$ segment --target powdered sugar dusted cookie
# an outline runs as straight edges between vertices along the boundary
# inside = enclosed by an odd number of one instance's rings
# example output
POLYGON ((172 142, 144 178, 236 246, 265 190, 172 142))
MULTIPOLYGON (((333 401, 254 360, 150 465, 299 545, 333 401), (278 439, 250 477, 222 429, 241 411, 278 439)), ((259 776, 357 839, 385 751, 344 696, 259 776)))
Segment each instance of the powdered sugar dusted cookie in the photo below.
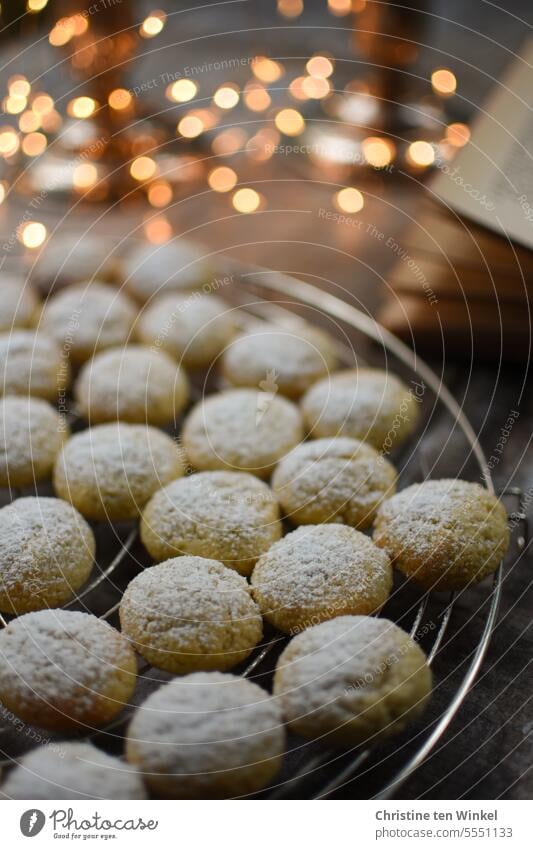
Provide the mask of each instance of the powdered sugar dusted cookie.
POLYGON ((217 471, 199 473, 177 480, 155 493, 143 513, 141 524, 141 539, 154 560, 163 560, 181 553, 216 559, 244 575, 249 575, 259 556, 281 537, 282 533, 278 504, 269 487, 255 476, 245 473, 217 471))
POLYGON ((262 789, 273 779, 281 764, 285 741, 285 735, 278 703, 255 683, 237 676, 213 672, 192 674, 165 685, 150 696, 136 712, 128 730, 126 748, 128 760, 139 768, 149 786, 156 794, 171 798, 199 798, 243 796, 262 789))
POLYGON ((197 292, 184 295, 169 294, 159 297, 147 305, 140 316, 136 329, 139 337, 143 342, 165 351, 187 367, 198 368, 209 367, 230 341, 234 332, 234 312, 229 305, 214 295, 203 295, 197 292))
POLYGON ((405 489, 380 506, 376 519, 373 541, 387 551, 398 569, 427 588, 443 590, 459 590, 472 581, 478 582, 497 569, 508 548, 509 536, 506 511, 500 501, 490 492, 478 484, 460 480, 444 479, 415 484, 405 489))
POLYGON ((32 325, 38 305, 38 299, 33 288, 26 282, 24 278, 8 272, 2 272, 0 283, 0 332, 11 331, 17 328, 27 328, 32 325))
POLYGON ((273 625, 286 633, 294 633, 318 623, 344 614, 368 614, 376 611, 386 602, 392 586, 392 569, 388 556, 365 535, 348 526, 337 524, 303 526, 288 534, 260 557, 253 571, 251 580, 253 595, 266 619, 273 625))
POLYGON ((30 395, 52 401, 57 400, 60 395, 68 386, 70 379, 70 369, 67 355, 62 357, 62 352, 56 342, 43 334, 37 334, 30 330, 17 330, 10 333, 0 333, 0 395, 30 395))
POLYGON ((183 474, 185 470, 181 450, 169 436, 153 427, 123 423, 102 425, 77 433, 68 440, 57 460, 54 471, 54 486, 57 494, 74 505, 87 518, 94 519, 123 520, 136 518, 155 491, 183 474))
POLYGON ((80 742, 61 742, 38 747, 22 757, 15 768, 10 771, 1 789, 5 797, 18 800, 37 799, 146 799, 146 794, 140 773, 133 767, 88 743, 80 742))
POLYGON ((315 382, 335 369, 337 362, 331 339, 325 332, 311 326, 297 326, 292 329, 266 325, 255 329, 239 336, 226 350, 222 359, 223 374, 232 385, 261 388, 263 382, 268 379, 277 384, 279 391, 290 398, 297 398, 315 382))
POLYGON ((262 619, 246 579, 217 561, 198 557, 184 556, 147 568, 128 585, 120 605, 120 620, 123 631, 141 655, 153 665, 177 673, 199 670, 226 670, 238 664, 248 656, 262 636, 262 619))
POLYGON ((306 424, 313 437, 345 436, 355 438, 369 443, 379 450, 390 450, 401 444, 413 431, 418 421, 418 396, 393 374, 387 371, 363 368, 342 371, 321 380, 309 389, 302 400, 301 407, 306 424))
POLYGON ((302 422, 298 409, 289 401, 271 392, 248 389, 235 389, 208 397, 196 405, 186 419, 182 435, 184 449, 192 465, 199 471, 222 469, 250 472, 262 478, 268 477, 276 463, 303 438, 302 422))
POLYGON ((0 633, 0 702, 9 710, 26 722, 46 728, 62 730, 73 729, 80 725, 91 727, 104 725, 117 715, 131 696, 136 682, 136 663, 134 654, 126 639, 109 625, 91 614, 55 609, 25 614, 11 621, 0 633))
POLYGON ((424 709, 431 691, 432 676, 423 651, 405 632, 388 620, 362 616, 343 616, 308 629, 294 638, 285 649, 278 660, 274 682, 274 694, 279 698, 285 720, 295 732, 309 738, 324 738, 323 742, 352 746, 401 732, 409 722, 419 717, 424 709))
POLYGON ((68 434, 68 428, 62 418, 47 402, 37 398, 27 398, 8 396, 0 399, 0 487, 24 487, 46 479, 51 476, 55 460, 68 434))
POLYGON ((89 525, 73 507, 60 499, 43 497, 28 497, 18 499, 0 510, 0 609, 4 612, 24 613, 48 607, 58 607, 72 598, 76 592, 87 580, 92 569, 95 551, 94 535, 89 525))
POLYGON ((203 285, 209 283, 213 275, 213 264, 205 255, 205 250, 200 246, 180 238, 160 245, 142 244, 129 250, 123 268, 126 288, 137 300, 143 303, 155 296, 170 292, 188 292, 201 289, 203 285))
POLYGON ((91 423, 96 424, 117 420, 133 423, 164 425, 177 418, 187 403, 189 391, 187 378, 183 370, 165 353, 143 346, 133 345, 101 352, 83 366, 75 386, 75 395, 82 415, 91 423))
POLYGON ((287 517, 295 524, 317 524, 327 522, 342 522, 357 528, 365 528, 372 524, 378 506, 386 498, 394 494, 396 487, 396 472, 393 466, 372 447, 354 439, 340 437, 336 438, 312 440, 299 445, 280 461, 273 475, 272 487, 287 517))
POLYGON ((42 312, 39 327, 41 331, 55 340, 62 350, 67 351, 75 364, 80 364, 104 349, 123 345, 129 340, 136 317, 135 307, 128 297, 113 286, 97 281, 87 283, 80 283, 61 290, 47 301, 42 312))

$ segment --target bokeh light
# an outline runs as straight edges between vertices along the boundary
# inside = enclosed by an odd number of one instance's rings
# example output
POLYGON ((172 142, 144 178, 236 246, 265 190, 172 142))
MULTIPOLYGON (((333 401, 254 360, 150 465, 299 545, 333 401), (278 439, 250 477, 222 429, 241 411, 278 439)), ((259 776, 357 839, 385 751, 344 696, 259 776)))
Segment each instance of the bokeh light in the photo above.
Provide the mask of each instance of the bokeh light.
POLYGON ((212 169, 208 175, 208 184, 213 191, 220 192, 226 192, 230 191, 235 187, 238 178, 236 172, 231 168, 223 166, 212 169))
POLYGON ((29 221, 21 226, 18 233, 18 237, 24 246, 30 249, 34 249, 40 247, 46 239, 47 233, 46 227, 43 223, 35 221, 29 221))
POLYGON ((241 188, 235 192, 232 198, 232 203, 237 212, 248 214, 255 212, 261 205, 261 195, 256 191, 250 188, 241 188))
POLYGON ((277 113, 275 117, 275 123, 278 130, 286 135, 292 136, 296 136, 302 133, 305 128, 305 122, 301 113, 294 109, 290 108, 286 108, 277 113))
POLYGON ((346 187, 337 192, 334 197, 334 201, 337 208, 343 212, 352 213, 356 213, 363 209, 364 205, 364 198, 361 192, 357 189, 353 187, 346 187))

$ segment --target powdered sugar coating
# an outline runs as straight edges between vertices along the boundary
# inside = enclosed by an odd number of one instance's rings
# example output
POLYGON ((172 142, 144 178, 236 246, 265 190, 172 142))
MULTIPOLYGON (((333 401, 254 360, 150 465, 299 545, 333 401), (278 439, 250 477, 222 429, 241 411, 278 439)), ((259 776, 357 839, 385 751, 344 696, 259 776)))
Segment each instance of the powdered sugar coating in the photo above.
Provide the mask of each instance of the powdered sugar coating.
POLYGON ((209 282, 213 273, 212 263, 204 254, 204 249, 199 245, 180 239, 159 245, 147 244, 140 245, 130 250, 124 262, 124 274, 126 289, 139 301, 144 303, 154 296, 169 292, 186 292, 198 289, 209 282))
POLYGON ((177 444, 166 434, 152 427, 121 423, 103 424, 78 433, 68 440, 57 460, 54 471, 54 485, 57 494, 74 505, 86 518, 97 519, 123 520, 136 518, 155 491, 184 473, 185 469, 181 450, 177 444))
POLYGON ((108 348, 123 345, 128 341, 136 316, 135 306, 122 292, 110 285, 97 281, 91 281, 70 286, 53 295, 44 306, 40 322, 40 330, 55 339, 58 345, 64 350, 68 350, 69 355, 75 363, 80 364, 98 352, 108 348))
POLYGON ((70 369, 67 358, 63 358, 59 347, 53 339, 30 330, 16 330, 12 332, 0 334, 0 395, 30 395, 52 401, 68 386, 70 379, 70 369))
POLYGON ((265 479, 279 459, 303 439, 302 421, 297 407, 283 397, 250 389, 234 389, 207 397, 196 405, 186 419, 182 433, 184 449, 192 465, 199 471, 222 469, 250 472, 265 479))
POLYGON ((21 487, 30 485, 50 477, 57 456, 68 434, 68 427, 60 416, 46 401, 36 398, 27 398, 8 396, 0 399, 0 487, 21 487))
POLYGON ((143 512, 140 529, 142 542, 155 560, 162 560, 181 553, 216 559, 244 575, 249 575, 259 556, 282 535, 278 504, 269 487, 257 478, 246 473, 215 471, 199 473, 174 481, 154 495, 143 512))
POLYGON ((17 328, 26 328, 31 326, 38 303, 38 299, 32 287, 28 285, 23 277, 3 272, 0 284, 0 331, 11 331, 17 328))
POLYGON ((379 450, 393 448, 401 444, 413 431, 418 420, 417 396, 395 375, 387 371, 363 368, 342 371, 321 380, 310 388, 302 400, 301 407, 304 418, 312 437, 346 436, 362 440, 369 443, 379 450))
POLYGON ((136 665, 134 653, 125 638, 109 625, 91 614, 55 609, 25 614, 11 621, 0 633, 0 702, 26 722, 53 729, 71 729, 81 725, 92 727, 103 725, 119 713, 132 694, 136 678, 136 665))
POLYGON ((281 393, 291 398, 297 398, 320 378, 335 369, 337 361, 330 338, 325 332, 311 326, 298 326, 292 329, 287 329, 274 326, 264 326, 241 335, 225 351, 222 360, 222 366, 225 377, 234 385, 262 388, 262 382, 269 381, 276 385, 281 393))
POLYGON ((94 424, 117 420, 133 423, 164 425, 177 418, 187 403, 189 392, 188 382, 184 371, 169 357, 164 353, 145 346, 132 345, 124 348, 112 349, 98 354, 83 367, 75 385, 75 395, 82 415, 94 424))
POLYGON ((135 713, 127 734, 127 758, 144 773, 146 781, 156 793, 172 798, 197 798, 238 796, 255 792, 267 785, 278 771, 284 749, 285 735, 279 708, 275 700, 255 683, 237 676, 213 672, 192 674, 165 685, 152 694, 135 713))
POLYGON ((463 589, 470 581, 479 582, 497 569, 509 546, 509 533, 505 508, 495 496, 479 484, 455 479, 427 480, 406 488, 380 507, 375 521, 374 542, 388 552, 397 568, 427 588, 443 590, 463 589))
POLYGON ((131 581, 124 594, 119 610, 122 629, 142 656, 155 666, 177 673, 199 670, 225 670, 237 665, 249 655, 262 636, 262 619, 246 579, 217 561, 200 557, 185 556, 168 560, 161 564, 148 568, 131 581))
POLYGON ((73 232, 65 232, 63 227, 55 231, 43 246, 31 271, 31 280, 45 295, 71 284, 91 280, 94 276, 99 280, 108 280, 117 276, 118 264, 117 257, 110 253, 110 244, 108 239, 87 231, 80 233, 80 229, 78 225, 73 232))
POLYGON ((145 307, 136 326, 138 336, 146 344, 153 345, 165 351, 187 367, 193 368, 206 367, 210 365, 230 341, 234 332, 234 313, 227 303, 214 295, 204 295, 194 292, 186 295, 172 294, 162 295, 145 307))
POLYGON ((274 681, 274 693, 280 700, 284 717, 294 731, 306 737, 317 738, 325 736, 324 742, 352 746, 401 732, 407 724, 423 712, 431 690, 431 672, 422 649, 399 627, 385 619, 361 616, 343 616, 308 629, 293 639, 278 659, 274 681))
POLYGON ((95 539, 91 528, 79 513, 70 505, 60 499, 43 497, 27 497, 18 499, 0 510, 0 610, 4 612, 24 613, 47 607, 57 607, 67 602, 86 581, 92 569, 95 552, 95 539))
POLYGON ((361 529, 372 524, 377 508, 382 500, 394 494, 396 487, 396 472, 393 466, 373 448, 357 440, 339 437, 335 438, 312 440, 299 445, 280 461, 273 474, 272 487, 285 513, 294 524, 316 524, 326 522, 340 522, 361 529))
POLYGON ((392 570, 388 556, 373 544, 367 536, 346 525, 326 524, 301 526, 276 543, 258 560, 251 577, 253 595, 266 619, 282 631, 293 634, 316 623, 346 614, 367 614, 377 611, 386 601, 392 586, 392 570))
POLYGON ((34 799, 110 799, 145 799, 146 795, 140 774, 135 768, 104 752, 89 743, 79 742, 63 742, 39 747, 24 755, 9 773, 0 791, 6 798, 23 800, 34 799))

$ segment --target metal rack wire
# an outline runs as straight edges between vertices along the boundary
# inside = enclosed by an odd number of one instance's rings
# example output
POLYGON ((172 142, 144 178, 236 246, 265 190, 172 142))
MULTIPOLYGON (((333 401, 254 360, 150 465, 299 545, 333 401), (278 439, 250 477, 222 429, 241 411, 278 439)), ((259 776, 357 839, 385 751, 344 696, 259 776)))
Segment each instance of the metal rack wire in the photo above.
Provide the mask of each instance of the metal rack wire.
MULTIPOLYGON (((424 381, 434 395, 436 406, 441 405, 450 417, 452 425, 465 439, 465 452, 474 458, 478 476, 492 492, 493 488, 489 469, 472 427, 451 395, 435 373, 410 350, 367 316, 346 302, 307 283, 276 272, 231 263, 230 267, 235 279, 225 296, 235 304, 245 325, 263 320, 289 327, 302 320, 298 315, 299 308, 308 309, 341 325, 346 335, 346 327, 379 344, 389 366, 391 360, 424 381)), ((461 680, 450 693, 447 707, 432 724, 429 732, 419 730, 414 738, 403 735, 399 749, 405 748, 405 759, 392 774, 384 767, 379 790, 372 797, 383 799, 391 797, 429 754, 451 722, 477 675, 484 658, 496 620, 502 584, 502 569, 500 565, 483 602, 484 624, 461 680)), ((319 751, 304 755, 300 764, 264 794, 270 799, 298 795, 307 782, 312 781, 314 786, 306 795, 324 799, 358 775, 364 766, 379 755, 379 745, 348 753, 325 747, 319 751)), ((109 582, 131 552, 137 540, 137 528, 132 528, 105 568, 97 567, 97 573, 87 585, 66 607, 85 601, 95 590, 109 582)), ((429 663, 434 665, 441 651, 445 650, 458 594, 453 593, 438 601, 440 605, 439 622, 431 642, 426 648, 429 663)), ((272 656, 274 650, 284 645, 287 638, 276 634, 256 649, 240 672, 247 677, 257 674, 272 656)), ((414 616, 409 631, 414 640, 423 629, 429 605, 434 601, 435 594, 426 593, 401 614, 414 616)), ((523 531, 516 542, 521 549, 528 542, 528 528, 521 491, 512 487, 503 494, 516 499, 517 508, 511 515, 523 531)), ((97 741, 120 737, 128 717, 127 710, 104 728, 84 736, 97 741)), ((414 460, 411 451, 405 462, 406 469, 419 464, 414 476, 431 477, 433 471, 419 449, 414 460)), ((341 342, 338 347, 344 365, 353 365, 353 350, 341 342)), ((107 620, 113 617, 120 603, 120 599, 100 615, 107 620)), ((138 669, 141 678, 152 669, 147 663, 138 669)), ((366 361, 359 350, 356 357, 359 364, 366 361)), ((6 619, 0 615, 0 626, 6 626, 6 619)), ((1 763, 9 764, 11 759, 6 757, 1 763)))

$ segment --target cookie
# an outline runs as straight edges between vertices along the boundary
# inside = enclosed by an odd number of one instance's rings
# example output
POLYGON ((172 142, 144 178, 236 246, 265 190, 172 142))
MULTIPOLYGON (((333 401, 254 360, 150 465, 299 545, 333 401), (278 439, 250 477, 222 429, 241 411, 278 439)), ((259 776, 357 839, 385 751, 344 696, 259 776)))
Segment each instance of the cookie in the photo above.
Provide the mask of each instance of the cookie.
POLYGON ((259 556, 281 537, 282 533, 278 504, 269 487, 257 478, 247 473, 217 471, 199 473, 174 481, 154 494, 143 513, 140 527, 143 544, 156 562, 178 555, 194 555, 219 560, 229 567, 244 575, 249 575, 259 556))
POLYGON ((37 334, 30 330, 16 330, 11 333, 0 333, 0 395, 29 395, 52 401, 61 400, 70 382, 70 371, 68 356, 63 356, 60 348, 54 340, 42 334, 37 334))
POLYGON ((362 529, 371 525, 379 504, 386 498, 394 494, 396 487, 396 472, 393 466, 371 446, 354 439, 340 437, 312 440, 299 445, 280 461, 272 476, 272 488, 286 515, 294 525, 338 522, 362 529))
POLYGON ((278 460, 303 439, 302 421, 297 407, 289 401, 272 393, 246 389, 236 389, 209 396, 195 406, 186 419, 182 434, 183 447, 193 467, 200 471, 219 469, 250 472, 262 478, 268 477, 278 460))
POLYGON ((8 799, 26 800, 31 799, 74 799, 78 800, 91 799, 113 800, 117 799, 145 799, 146 795, 142 779, 138 770, 119 759, 106 753, 89 743, 75 742, 54 743, 39 747, 22 756, 17 765, 9 773, 0 791, 8 799))
POLYGON ((3 271, 0 283, 0 332, 10 332, 18 328, 28 328, 32 326, 38 305, 38 298, 33 288, 25 282, 25 278, 3 271))
POLYGON ((119 263, 113 252, 113 245, 100 234, 83 233, 77 228, 73 233, 65 233, 62 229, 53 233, 41 250, 37 260, 31 270, 31 282, 45 295, 71 284, 88 281, 94 278, 103 281, 108 281, 116 278, 119 270, 119 263))
POLYGON ((262 637, 262 619, 246 579, 217 561, 199 557, 185 556, 168 560, 161 564, 146 569, 130 582, 121 601, 119 612, 122 630, 145 660, 153 665, 176 674, 199 670, 226 670, 245 660, 262 637))
POLYGON ((234 333, 235 322, 234 312, 229 305, 214 295, 203 295, 197 292, 183 295, 169 294, 159 297, 148 304, 143 311, 136 326, 137 333, 143 343, 163 350, 188 368, 205 368, 210 366, 229 343, 234 333))
POLYGON ((176 420, 186 405, 189 393, 188 381, 184 372, 170 357, 163 353, 144 346, 131 345, 124 348, 112 349, 98 354, 83 366, 74 388, 76 398, 81 415, 93 424, 97 424, 117 420, 133 423, 163 425, 176 420))
POLYGON ((25 487, 47 479, 51 476, 55 461, 69 432, 65 421, 47 402, 37 398, 27 398, 7 396, 0 400, 0 487, 25 487))
POLYGON ((307 391, 301 402, 303 417, 312 437, 346 436, 368 442, 379 450, 390 451, 403 443, 415 429, 419 416, 418 409, 419 395, 406 386, 400 379, 390 372, 367 368, 342 371, 319 381, 307 391))
POLYGON ((259 558, 251 577, 253 595, 267 621, 285 633, 293 634, 322 621, 346 614, 368 614, 379 610, 388 598, 392 585, 392 570, 389 557, 364 534, 348 526, 337 524, 303 526, 288 534, 259 558))
POLYGON ((374 542, 380 547, 386 550, 396 567, 408 577, 414 579, 426 589, 459 590, 471 582, 479 582, 497 569, 509 546, 509 533, 505 508, 495 496, 479 484, 453 479, 443 479, 415 484, 401 491, 379 508, 374 529, 374 542))
POLYGON ((153 297, 172 292, 182 293, 200 289, 211 282, 214 271, 212 263, 205 255, 205 249, 181 238, 158 245, 150 244, 141 244, 129 250, 122 266, 126 289, 137 301, 144 303, 153 297))
POLYGON ((28 497, 18 499, 0 510, 0 611, 19 614, 50 607, 58 607, 70 600, 87 580, 92 569, 95 552, 95 539, 91 528, 79 513, 69 504, 59 499, 44 497, 28 497))
POLYGON ((283 651, 278 661, 274 679, 274 694, 279 700, 285 720, 293 731, 307 738, 320 739, 326 745, 355 746, 399 733, 422 714, 431 692, 432 676, 423 651, 404 631, 388 620, 363 616, 343 616, 308 629, 294 638, 283 651))
POLYGON ((42 312, 39 325, 41 332, 53 338, 75 365, 79 365, 97 353, 108 348, 122 346, 129 340, 136 317, 135 307, 125 294, 112 286, 98 281, 87 283, 80 283, 61 290, 47 301, 42 312))
POLYGON ((144 774, 146 782, 155 794, 169 798, 197 798, 238 797, 259 791, 273 779, 280 767, 285 743, 285 734, 277 701, 255 683, 234 675, 212 672, 191 674, 163 686, 149 696, 136 712, 127 732, 126 752, 128 760, 144 774))
POLYGON ((126 639, 111 626, 91 614, 57 609, 27 613, 13 620, 0 632, 0 703, 27 723, 55 730, 70 730, 82 726, 92 728, 104 725, 116 716, 131 697, 136 683, 136 662, 134 653, 126 639))
POLYGON ((57 459, 54 470, 54 487, 58 496, 72 503, 84 517, 91 519, 125 520, 136 518, 156 490, 182 475, 185 469, 181 450, 171 437, 153 427, 123 423, 114 423, 102 425, 77 433, 68 440, 57 459))
POLYGON ((265 325, 241 335, 226 349, 222 358, 222 370, 225 377, 232 385, 261 389, 264 382, 269 382, 277 387, 278 391, 289 398, 297 398, 319 379, 329 374, 336 368, 337 360, 333 348, 332 341, 326 333, 316 328, 303 326, 289 329, 265 325))

